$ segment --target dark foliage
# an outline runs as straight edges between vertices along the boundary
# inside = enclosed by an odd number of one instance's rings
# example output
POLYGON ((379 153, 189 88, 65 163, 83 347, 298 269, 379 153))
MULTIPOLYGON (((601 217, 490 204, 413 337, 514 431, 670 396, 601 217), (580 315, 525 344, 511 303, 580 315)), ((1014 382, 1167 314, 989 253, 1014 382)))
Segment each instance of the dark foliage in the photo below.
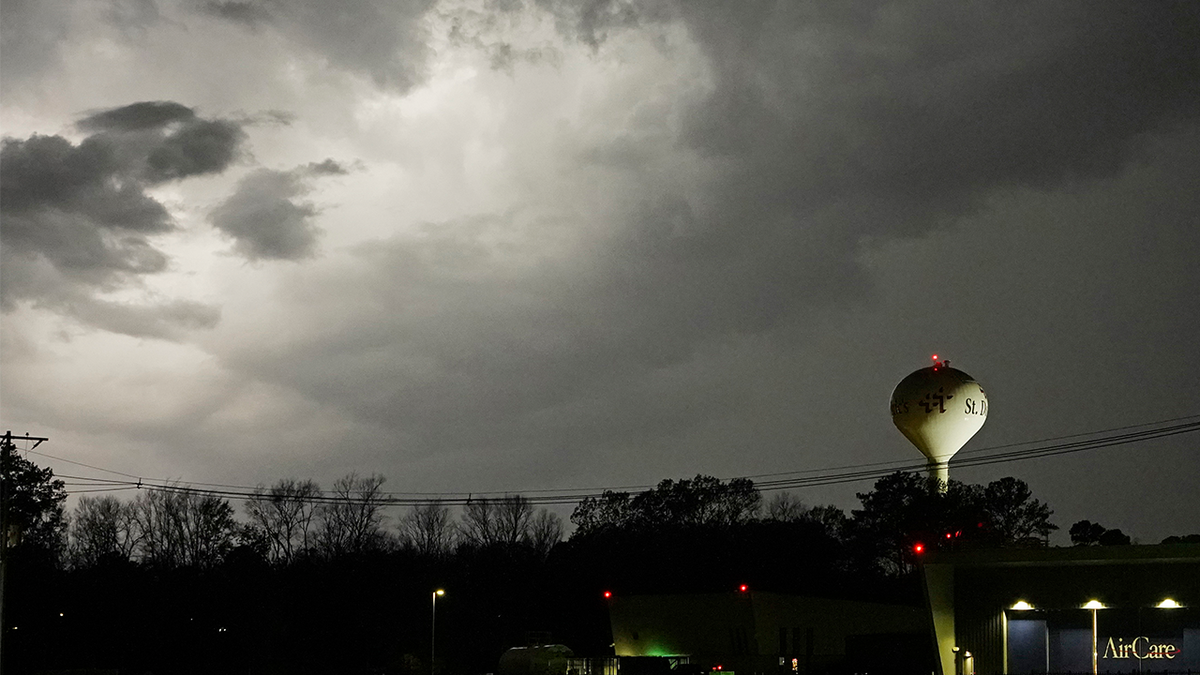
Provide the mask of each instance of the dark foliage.
POLYGON ((1034 498, 1025 482, 1012 478, 1004 478, 982 486, 951 480, 943 493, 937 490, 929 478, 911 473, 896 472, 879 480, 871 492, 858 494, 863 509, 853 511, 847 539, 853 550, 852 556, 856 563, 876 566, 889 575, 901 575, 910 571, 923 553, 935 549, 1025 546, 1044 546, 1049 533, 1058 527, 1050 523, 1051 509, 1034 498))
POLYGON ((1184 544, 1189 543, 1196 544, 1200 544, 1200 534, 1191 534, 1187 535, 1175 535, 1166 537, 1159 543, 1166 544, 1184 544))
POLYGON ((1023 483, 1008 478, 982 487, 953 482, 945 495, 933 492, 922 477, 898 473, 879 481, 850 518, 833 506, 807 507, 791 496, 774 498, 762 518, 761 495, 749 480, 722 481, 707 476, 666 482, 641 495, 611 493, 582 503, 573 516, 578 529, 563 543, 555 515, 535 512, 527 500, 516 496, 477 504, 454 523, 444 505, 425 506, 396 521, 398 545, 385 545, 379 476, 364 485, 343 480, 335 511, 300 494, 329 496, 314 485, 290 480, 261 490, 247 507, 250 524, 233 523, 222 499, 210 504, 181 488, 161 504, 196 519, 164 521, 207 525, 189 530, 213 535, 182 546, 188 553, 167 564, 147 546, 134 514, 150 499, 81 501, 75 517, 70 566, 31 566, 13 597, 12 623, 22 627, 10 653, 14 670, 100 668, 163 673, 240 672, 428 674, 433 589, 447 589, 437 601, 437 674, 493 672, 504 649, 538 639, 564 643, 580 654, 608 655, 612 641, 603 593, 733 592, 741 584, 763 591, 918 603, 920 579, 908 569, 904 545, 952 532, 952 545, 1018 545, 1049 532, 1049 509, 1032 499, 1023 483), (367 545, 322 546, 326 539, 367 545))
POLYGON ((1081 520, 1072 525, 1068 532, 1073 544, 1078 546, 1083 545, 1100 545, 1104 546, 1119 545, 1130 545, 1131 538, 1119 529, 1108 529, 1099 524, 1086 520, 1081 520))
POLYGON ((56 479, 50 469, 40 467, 20 455, 11 441, 6 437, 0 444, 0 478, 3 482, 2 490, 3 502, 0 506, 4 512, 3 520, 7 531, 0 533, 6 540, 12 556, 37 559, 57 565, 65 547, 66 522, 63 504, 66 499, 63 481, 56 479))
POLYGON ((737 478, 724 482, 709 476, 697 475, 694 479, 663 480, 653 489, 634 495, 624 492, 605 491, 600 498, 585 498, 570 516, 580 536, 586 536, 607 530, 617 530, 647 532, 699 526, 728 527, 748 523, 757 515, 761 502, 761 495, 749 479, 737 478))

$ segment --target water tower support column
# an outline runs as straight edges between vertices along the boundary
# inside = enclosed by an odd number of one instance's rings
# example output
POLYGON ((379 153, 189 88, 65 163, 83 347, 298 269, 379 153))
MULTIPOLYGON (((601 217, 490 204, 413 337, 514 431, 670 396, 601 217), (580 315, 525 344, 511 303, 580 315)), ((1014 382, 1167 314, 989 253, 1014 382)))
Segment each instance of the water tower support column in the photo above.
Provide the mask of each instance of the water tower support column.
POLYGON ((948 461, 944 462, 939 462, 931 459, 928 464, 928 475, 930 479, 937 481, 937 489, 941 494, 947 493, 949 477, 949 472, 948 461))

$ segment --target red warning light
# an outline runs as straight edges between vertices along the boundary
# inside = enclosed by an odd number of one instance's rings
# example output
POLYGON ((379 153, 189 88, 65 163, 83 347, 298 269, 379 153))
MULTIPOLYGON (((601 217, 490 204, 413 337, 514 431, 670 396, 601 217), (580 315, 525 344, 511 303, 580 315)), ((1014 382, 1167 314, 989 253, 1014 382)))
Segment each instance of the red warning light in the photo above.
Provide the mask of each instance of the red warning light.
POLYGON ((932 359, 935 363, 938 359, 938 355, 937 354, 933 354, 932 357, 932 359))
POLYGON ((603 592, 603 597, 607 599, 612 597, 612 592, 607 590, 603 592))
POLYGON ((739 591, 744 593, 748 591, 748 586, 745 584, 743 584, 739 586, 739 591))
POLYGON ((945 536, 947 540, 952 538, 952 534, 948 532, 947 532, 945 536))
POLYGON ((913 547, 914 553, 918 554, 922 554, 924 550, 924 547, 922 543, 916 543, 913 547))

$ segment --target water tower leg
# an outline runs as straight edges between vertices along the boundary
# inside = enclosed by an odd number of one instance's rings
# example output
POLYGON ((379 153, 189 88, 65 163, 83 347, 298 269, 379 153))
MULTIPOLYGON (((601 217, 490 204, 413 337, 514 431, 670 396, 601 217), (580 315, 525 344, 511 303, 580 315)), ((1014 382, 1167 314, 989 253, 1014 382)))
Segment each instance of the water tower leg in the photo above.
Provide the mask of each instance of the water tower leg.
POLYGON ((944 494, 947 490, 948 486, 949 476, 948 461, 939 462, 931 460, 928 464, 928 473, 930 480, 937 480, 937 488, 939 492, 944 494))

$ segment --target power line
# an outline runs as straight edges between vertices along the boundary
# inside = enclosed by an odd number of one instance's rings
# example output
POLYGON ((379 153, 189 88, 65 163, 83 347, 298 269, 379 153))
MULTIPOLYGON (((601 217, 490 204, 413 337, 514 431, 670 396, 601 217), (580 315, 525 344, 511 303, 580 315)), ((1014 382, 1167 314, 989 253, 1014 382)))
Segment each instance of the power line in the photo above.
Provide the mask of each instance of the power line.
POLYGON ((29 449, 25 452, 48 458, 53 459, 74 465, 84 467, 130 478, 139 479, 139 476, 92 465, 68 459, 29 449))
MULTIPOLYGON (((952 461, 952 469, 1060 455, 1149 440, 1200 431, 1200 421, 1149 430, 1101 437, 1089 440, 1043 446, 965 459, 960 461, 952 461)), ((851 482, 888 475, 893 470, 862 470, 805 478, 788 479, 755 483, 760 490, 776 490, 851 482)), ((904 471, 916 471, 926 469, 926 462, 912 463, 895 470, 904 471)), ((1094 432, 1089 434, 1078 434, 1059 438, 1074 438, 1086 435, 1096 435, 1104 432, 1094 432)), ((1030 443, 1022 443, 997 447, 1011 447, 1030 443)), ((1135 427, 1121 427, 1110 431, 1127 429, 1135 427)), ((1192 419, 1199 416, 1193 416, 1185 419, 1192 419)))
MULTIPOLYGON (((1190 420, 1200 419, 1200 414, 1196 414, 1137 424, 1046 438, 963 450, 955 454, 956 459, 966 455, 990 452, 1002 449, 1089 436, 1190 420)), ((747 475, 742 477, 753 479, 792 475, 807 474, 846 469, 854 469, 881 466, 912 466, 912 460, 900 459, 877 462, 846 465, 842 466, 747 475)), ((962 466, 961 458, 955 465, 962 466)), ((923 462, 919 467, 925 467, 923 462)))
MULTIPOLYGON (((960 453, 968 456, 954 462, 954 467, 959 468, 1055 456, 1173 436, 1200 431, 1200 414, 1036 440, 974 449, 960 453), (1071 441, 1043 445, 1052 441, 1071 441), (1032 446, 1015 450, 997 451, 1032 446)), ((72 483, 71 494, 136 489, 175 492, 185 491, 231 499, 270 499, 269 487, 206 483, 186 483, 161 479, 150 479, 60 458, 52 458, 130 478, 137 481, 83 476, 62 475, 73 481, 89 481, 84 483, 72 483)), ((893 460, 822 468, 744 476, 749 479, 788 476, 794 477, 755 482, 760 491, 771 491, 855 482, 882 477, 896 471, 908 472, 926 469, 924 461, 893 460)), ((435 502, 447 505, 465 505, 475 499, 518 493, 511 491, 451 493, 423 492, 378 492, 371 499, 389 505, 427 505, 435 502)), ((520 492, 528 501, 535 504, 570 504, 611 491, 633 490, 638 492, 648 490, 651 486, 607 487, 547 489, 520 492)), ((345 500, 337 495, 322 494, 304 498, 309 503, 326 503, 345 500)))

